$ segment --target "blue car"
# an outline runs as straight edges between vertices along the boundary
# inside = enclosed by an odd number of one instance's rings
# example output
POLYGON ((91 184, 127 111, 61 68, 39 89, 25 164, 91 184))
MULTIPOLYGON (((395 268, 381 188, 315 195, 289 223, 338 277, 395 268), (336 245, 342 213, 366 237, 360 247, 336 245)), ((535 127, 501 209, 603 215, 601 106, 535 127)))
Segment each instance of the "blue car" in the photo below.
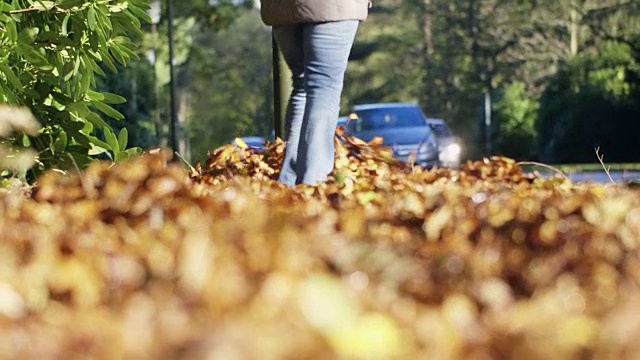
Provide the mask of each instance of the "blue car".
MULTIPOLYGON (((256 136, 247 136, 243 137, 238 138, 248 146, 248 147, 257 151, 262 151, 266 149, 264 144, 266 140, 264 137, 256 136)), ((231 143, 237 146, 239 145, 237 143, 234 139, 231 143)))
POLYGON ((439 152, 437 139, 433 130, 429 125, 420 107, 413 103, 379 103, 373 104, 355 105, 347 123, 347 135, 358 137, 366 142, 377 136, 383 137, 383 144, 391 148, 396 159, 402 161, 408 161, 412 154, 415 154, 415 163, 427 167, 439 165, 439 152))

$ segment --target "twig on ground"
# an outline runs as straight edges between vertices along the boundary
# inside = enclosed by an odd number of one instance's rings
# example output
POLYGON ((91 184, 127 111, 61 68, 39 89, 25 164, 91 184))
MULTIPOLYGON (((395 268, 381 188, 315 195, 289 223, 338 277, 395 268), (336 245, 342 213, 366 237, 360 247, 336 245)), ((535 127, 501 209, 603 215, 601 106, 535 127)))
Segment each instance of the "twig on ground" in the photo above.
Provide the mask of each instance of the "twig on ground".
POLYGON ((600 148, 599 146, 595 148, 595 152, 598 159, 601 164, 611 183, 616 184, 616 183, 613 179, 610 174, 610 167, 606 166, 604 163, 604 155, 602 154, 600 154, 600 148))
POLYGON ((195 175, 195 174, 199 174, 195 167, 190 164, 179 152, 175 151, 174 153, 178 158, 185 166, 189 168, 190 172, 195 175))
POLYGON ((530 165, 537 166, 549 169, 555 172, 563 177, 568 180, 570 180, 570 179, 564 172, 559 169, 554 167, 547 164, 537 162, 533 161, 520 161, 522 162, 518 162, 515 164, 519 166, 526 165, 530 165))

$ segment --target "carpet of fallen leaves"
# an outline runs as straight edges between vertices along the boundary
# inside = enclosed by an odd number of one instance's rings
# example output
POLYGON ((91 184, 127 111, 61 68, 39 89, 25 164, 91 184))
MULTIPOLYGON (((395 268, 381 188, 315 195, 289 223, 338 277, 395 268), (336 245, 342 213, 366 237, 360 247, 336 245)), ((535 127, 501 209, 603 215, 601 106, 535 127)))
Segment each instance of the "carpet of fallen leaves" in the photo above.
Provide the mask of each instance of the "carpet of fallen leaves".
POLYGON ((275 181, 285 146, 281 141, 269 143, 265 151, 231 145, 212 151, 206 163, 190 169, 167 161, 166 153, 148 154, 117 165, 98 163, 71 177, 51 172, 40 178, 31 195, 0 191, 0 359, 333 359, 639 359, 640 353, 640 192, 618 185, 574 184, 562 178, 545 178, 527 174, 511 159, 497 157, 464 164, 460 170, 425 169, 394 161, 376 138, 370 144, 338 134, 335 170, 325 184, 288 188, 275 181))

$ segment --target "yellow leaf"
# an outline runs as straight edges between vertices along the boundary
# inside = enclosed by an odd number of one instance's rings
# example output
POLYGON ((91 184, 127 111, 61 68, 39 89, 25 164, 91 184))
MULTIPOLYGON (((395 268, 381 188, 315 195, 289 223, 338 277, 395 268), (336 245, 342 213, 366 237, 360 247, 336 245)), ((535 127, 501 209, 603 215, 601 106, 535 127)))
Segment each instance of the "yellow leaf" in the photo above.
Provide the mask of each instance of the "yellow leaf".
POLYGON ((383 137, 377 136, 376 136, 370 140, 368 144, 371 146, 379 146, 383 145, 383 137))
POLYGON ((235 138, 235 141, 236 145, 243 149, 247 149, 248 147, 248 145, 240 138, 235 138))

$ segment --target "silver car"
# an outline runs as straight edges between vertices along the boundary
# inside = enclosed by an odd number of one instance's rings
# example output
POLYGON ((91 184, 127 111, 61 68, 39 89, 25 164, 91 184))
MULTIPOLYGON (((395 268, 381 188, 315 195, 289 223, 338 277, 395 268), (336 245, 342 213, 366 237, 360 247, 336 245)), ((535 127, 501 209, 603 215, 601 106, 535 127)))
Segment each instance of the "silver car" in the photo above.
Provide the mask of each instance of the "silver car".
POLYGON ((439 161, 441 166, 454 168, 457 169, 460 167, 460 162, 462 149, 459 138, 454 135, 443 119, 426 118, 427 122, 436 135, 438 143, 439 153, 439 161))

